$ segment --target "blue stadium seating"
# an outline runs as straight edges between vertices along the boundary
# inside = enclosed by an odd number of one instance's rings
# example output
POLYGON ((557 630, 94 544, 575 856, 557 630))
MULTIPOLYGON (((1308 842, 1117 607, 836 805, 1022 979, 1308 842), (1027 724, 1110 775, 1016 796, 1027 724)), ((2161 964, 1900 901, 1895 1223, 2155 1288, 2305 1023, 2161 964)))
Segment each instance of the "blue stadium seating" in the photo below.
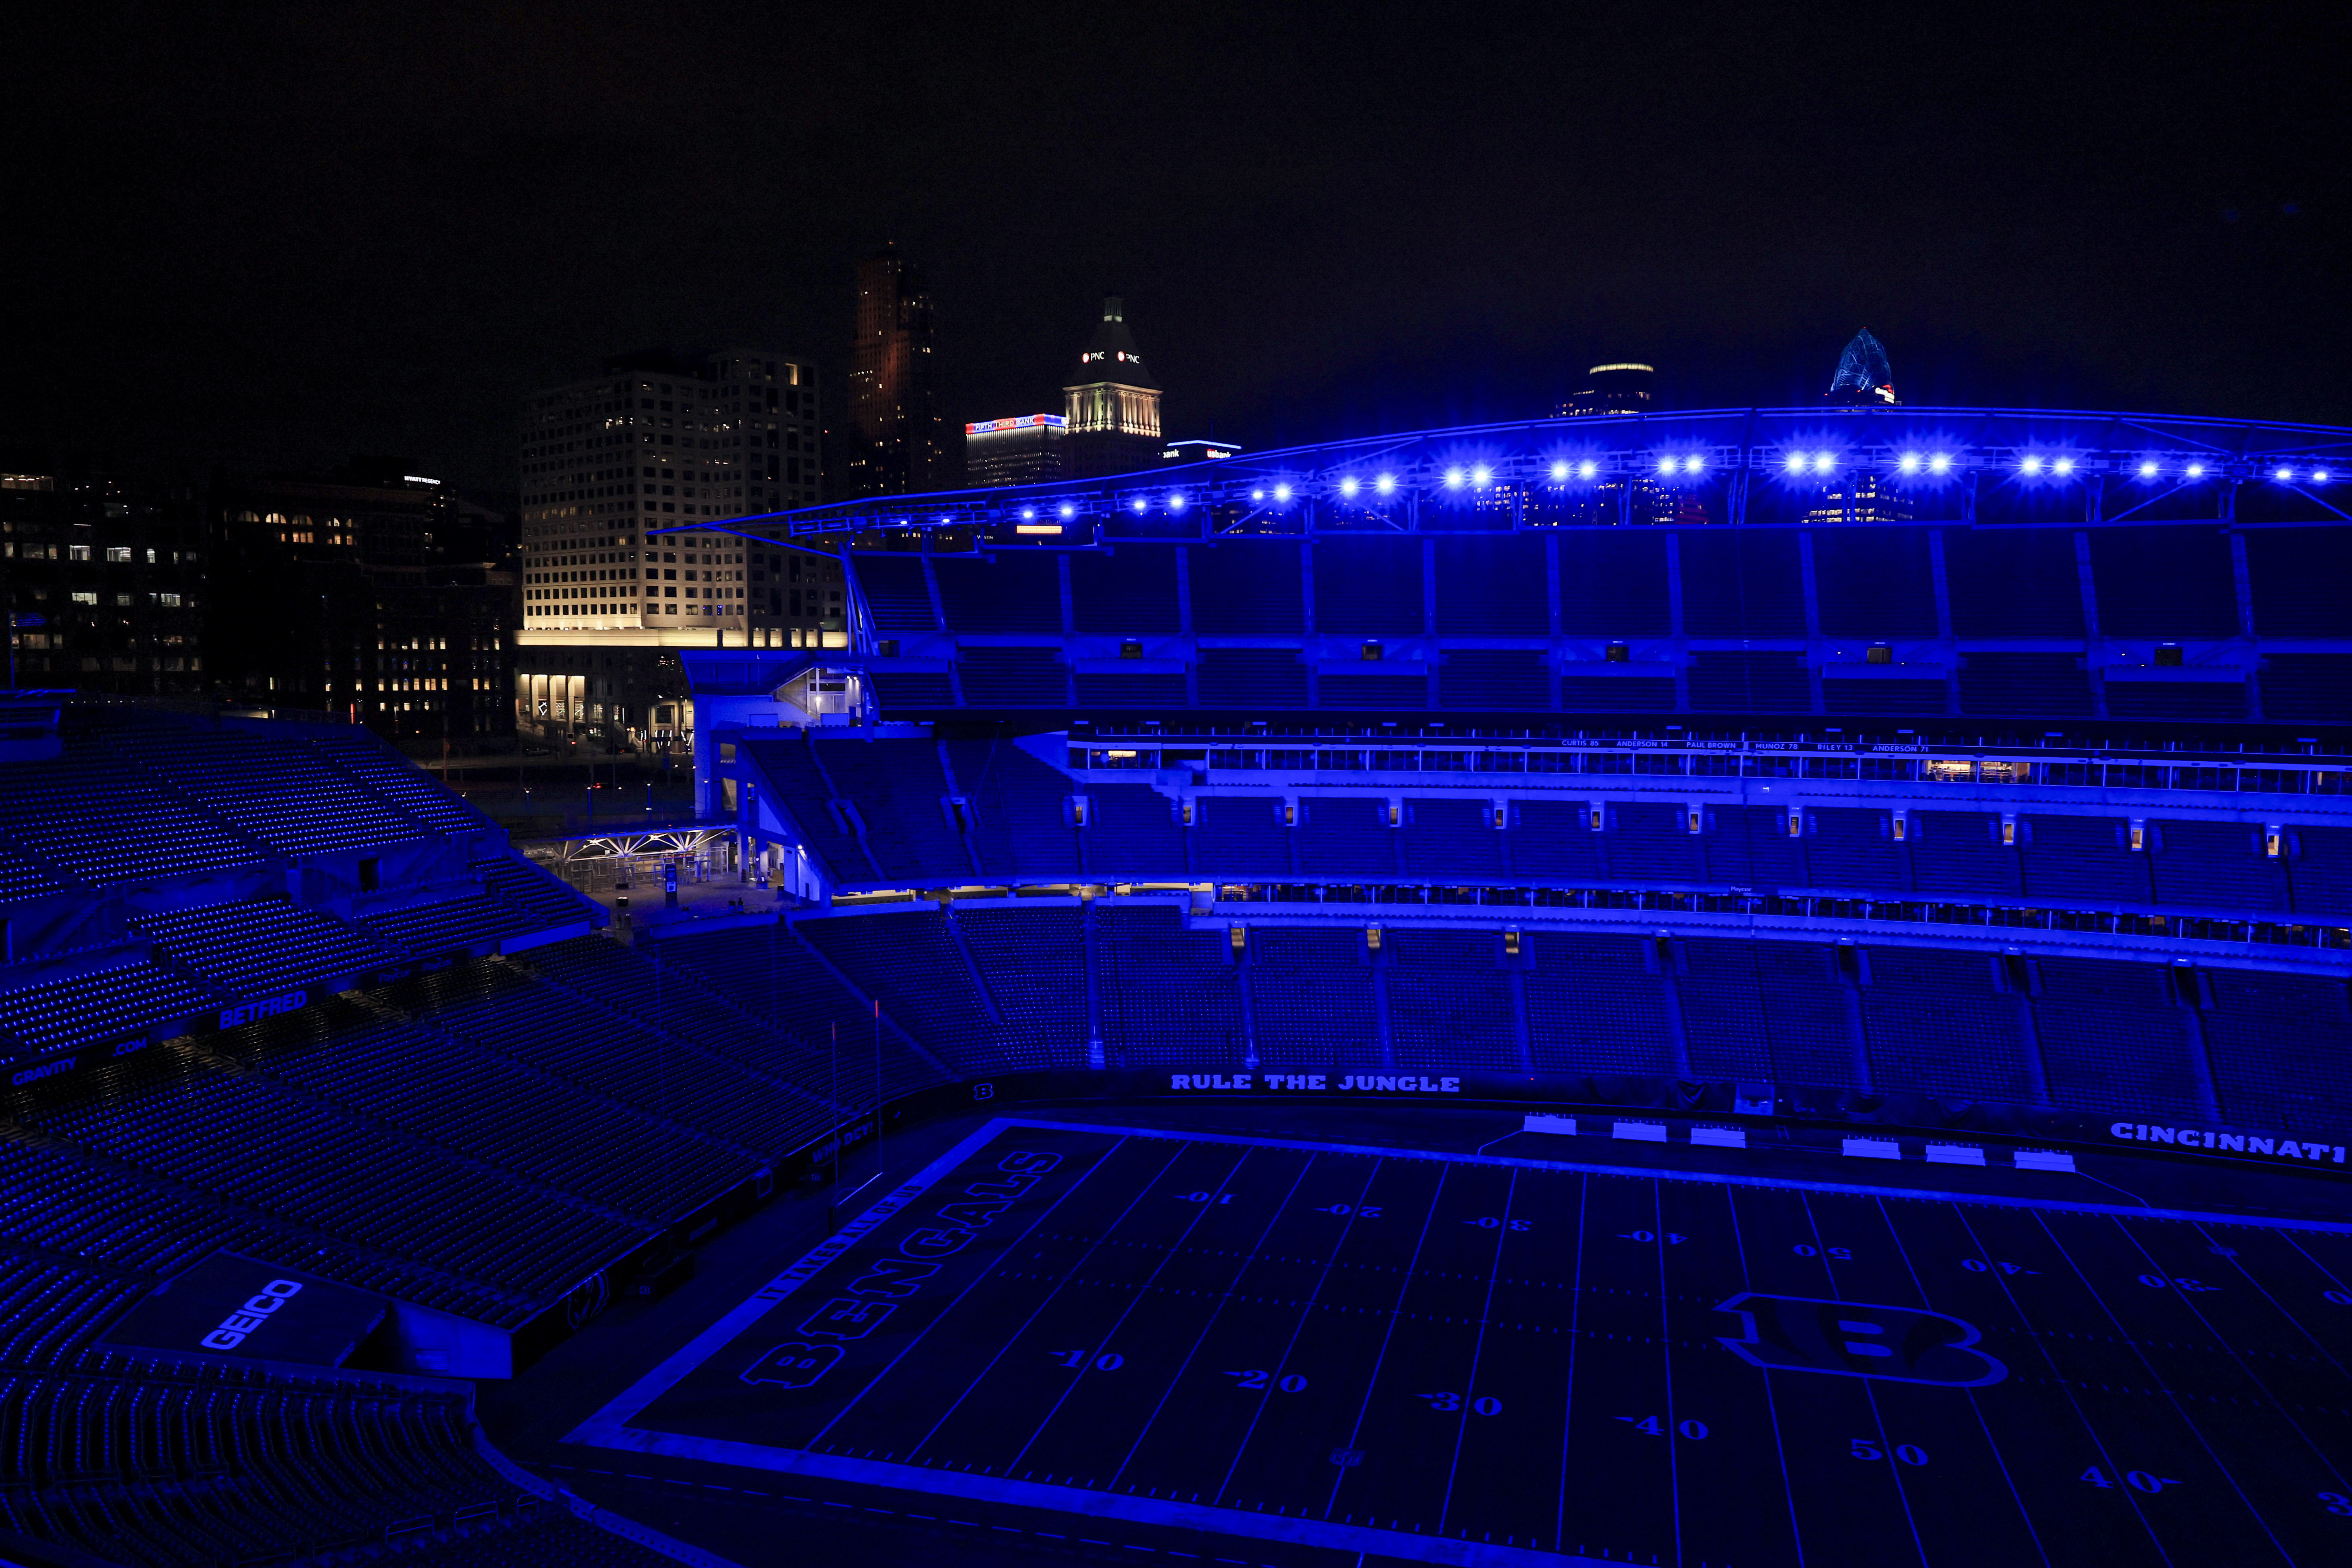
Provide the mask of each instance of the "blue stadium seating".
POLYGON ((1522 975, 1532 1061, 1537 1071, 1669 1075, 1673 1069, 1673 1042, 1664 991, 1658 979, 1648 972, 1636 940, 1625 936, 1539 931, 1529 938, 1528 963, 1522 975))
POLYGON ((1502 942, 1493 931, 1463 932, 1398 927, 1382 934, 1396 1066, 1439 1072, 1450 1068, 1507 1072, 1520 1070, 1526 1066, 1512 975, 1502 969, 1502 942))
POLYGON ((1085 862, 1090 873, 1154 879, 1180 879, 1187 874, 1185 831, 1178 822, 1175 801, 1145 784, 1088 784, 1091 813, 1083 837, 1085 862))
POLYGON ((1373 1068, 1381 1065, 1382 1048, 1373 979, 1361 928, 1319 929, 1262 927, 1251 931, 1247 976, 1257 1056, 1266 1068, 1373 1068))
MULTIPOLYGON (((348 923, 278 898, 204 906, 141 919, 131 923, 173 966, 200 978, 209 988, 235 998, 278 994, 335 977, 394 969, 409 962, 410 953, 387 946, 348 923)), ((514 862, 519 873, 529 869, 514 862)))
POLYGON ((1097 911, 1102 1018, 1107 1052, 1115 1065, 1137 1067, 1171 1064, 1188 1068, 1242 1065, 1246 1041, 1242 999, 1224 931, 1187 929, 1181 910, 1164 903, 1103 906, 1097 911))
POLYGON ((1870 953, 1871 977, 1860 993, 1874 1088, 1931 1096, 2031 1103, 2037 1100, 2019 1015, 2020 998, 1995 990, 1994 960, 1986 954, 1882 946, 1870 953))

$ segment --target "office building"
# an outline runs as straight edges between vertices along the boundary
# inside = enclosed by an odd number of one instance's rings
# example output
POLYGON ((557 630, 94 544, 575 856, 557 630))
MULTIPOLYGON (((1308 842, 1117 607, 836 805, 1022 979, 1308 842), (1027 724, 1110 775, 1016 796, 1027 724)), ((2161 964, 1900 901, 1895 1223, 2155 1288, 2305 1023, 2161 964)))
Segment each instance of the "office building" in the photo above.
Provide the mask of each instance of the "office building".
POLYGON ((846 630, 838 565, 826 559, 744 540, 727 521, 817 503, 824 499, 820 465, 821 406, 814 363, 740 345, 708 352, 649 351, 609 359, 599 374, 527 397, 520 424, 523 562, 521 653, 514 685, 518 715, 527 731, 594 733, 612 744, 639 743, 656 732, 655 708, 684 698, 668 648, 690 646, 818 646, 846 630))
POLYGON ((1049 481, 1067 477, 1066 419, 1061 415, 1037 414, 965 424, 965 484, 973 488, 992 488, 1049 481))
POLYGON ((330 476, 216 480, 210 501, 214 536, 206 634, 215 685, 225 696, 275 710, 330 712, 415 751, 446 744, 462 752, 513 735, 510 689, 518 632, 516 554, 508 516, 466 500, 439 480, 364 459, 330 476))
POLYGON ((1078 379, 1065 387, 1072 477, 1086 478, 1132 471, 1156 466, 1163 447, 1160 387, 1146 368, 1125 319, 1122 299, 1106 298, 1095 333, 1079 358, 1078 379))
POLYGON ((85 464, 19 458, 0 467, 0 625, 10 633, 8 683, 120 694, 194 694, 209 681, 201 631, 205 592, 202 518, 194 486, 93 472, 85 464))
POLYGON ((1655 369, 1645 363, 1624 362, 1592 365, 1585 374, 1583 386, 1563 402, 1559 410, 1561 416, 1580 416, 1644 414, 1654 410, 1655 369))
POLYGON ((933 310, 920 271, 895 248, 887 246, 857 265, 847 430, 843 445, 843 490, 846 496, 921 493, 950 488, 954 482, 939 394, 933 310))

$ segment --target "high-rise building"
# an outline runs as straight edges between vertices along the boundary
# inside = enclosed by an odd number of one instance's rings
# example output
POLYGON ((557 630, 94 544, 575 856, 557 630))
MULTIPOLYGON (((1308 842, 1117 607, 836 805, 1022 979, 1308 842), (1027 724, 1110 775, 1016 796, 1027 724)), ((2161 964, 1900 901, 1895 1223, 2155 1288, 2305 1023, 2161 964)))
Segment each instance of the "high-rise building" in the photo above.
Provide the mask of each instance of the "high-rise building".
POLYGON ((1655 376, 1654 367, 1643 363, 1625 362, 1595 365, 1587 370, 1583 387, 1563 402, 1559 410, 1560 416, 1577 416, 1642 414, 1653 411, 1655 376))
POLYGON ((1160 389, 1147 369, 1125 321, 1123 300, 1113 297, 1104 300, 1101 319, 1088 345, 1079 355, 1079 379, 1065 387, 1071 477, 1087 478, 1133 471, 1156 466, 1162 447, 1160 389))
POLYGON ((1888 357, 1883 344, 1866 329, 1858 331, 1844 348, 1824 401, 1835 404, 1893 405, 1897 403, 1888 357))
POLYGON ((521 652, 515 684, 519 715, 527 728, 591 732, 620 743, 651 736, 656 702, 684 696, 668 647, 714 646, 820 646, 846 628, 840 566, 829 559, 751 542, 726 528, 727 520, 818 503, 824 499, 819 464, 820 404, 814 363, 757 348, 734 347, 702 353, 653 351, 613 358, 597 375, 527 397, 520 424, 523 566, 521 652))
POLYGON ((194 485, 98 472, 88 462, 29 455, 0 462, 0 630, 9 637, 9 683, 123 694, 194 694, 207 689, 211 677, 203 643, 206 556, 201 510, 194 485))
POLYGON ((843 490, 847 497, 927 492, 950 488, 953 481, 939 395, 934 316, 923 279, 913 263, 888 246, 858 264, 849 392, 848 427, 843 448, 843 490))
POLYGON ((517 637, 516 563, 509 518, 467 500, 436 479, 406 474, 378 460, 362 460, 333 475, 216 481, 210 501, 214 534, 206 638, 215 684, 228 696, 271 708, 329 711, 415 750, 445 742, 462 749, 514 733, 511 684, 517 637))
POLYGON ((965 483, 976 489, 1044 482, 1066 477, 1066 418, 1060 415, 1038 414, 971 423, 965 425, 965 483))

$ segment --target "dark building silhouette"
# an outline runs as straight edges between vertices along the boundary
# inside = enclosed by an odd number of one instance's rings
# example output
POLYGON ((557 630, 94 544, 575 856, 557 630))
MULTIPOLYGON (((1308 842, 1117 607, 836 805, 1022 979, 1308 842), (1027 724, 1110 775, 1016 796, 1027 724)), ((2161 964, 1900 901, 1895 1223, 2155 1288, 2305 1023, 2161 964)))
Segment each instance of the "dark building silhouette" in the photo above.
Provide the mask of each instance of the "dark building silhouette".
POLYGON ((1852 405, 1893 405, 1897 402, 1886 350, 1867 329, 1859 331, 1844 348, 1824 401, 1852 405))
POLYGON ((845 497, 925 492, 946 488, 952 482, 939 397, 934 316, 920 272, 891 247, 858 264, 849 391, 848 428, 844 445, 843 492, 845 497))
POLYGON ((1079 377, 1065 386, 1071 477, 1083 478, 1134 471, 1157 465, 1163 448, 1160 387, 1147 369, 1125 321, 1122 299, 1107 297, 1094 336, 1079 357, 1079 377))
POLYGON ((1587 370, 1583 387, 1562 403, 1559 411, 1563 417, 1607 415, 1636 415, 1654 411, 1655 368, 1646 364, 1628 362, 1599 364, 1587 370))
POLYGON ((215 687, 232 698, 271 708, 327 711, 415 750, 448 742, 465 749, 512 737, 515 718, 514 677, 519 615, 515 542, 506 515, 467 501, 437 480, 364 459, 332 476, 216 480, 208 508, 214 532, 206 634, 215 687))
POLYGON ((194 694, 209 681, 203 641, 205 559, 202 510, 194 486, 111 475, 79 462, 20 458, 0 464, 0 523, 6 536, 0 556, 0 605, 10 637, 10 683, 120 694, 194 694))

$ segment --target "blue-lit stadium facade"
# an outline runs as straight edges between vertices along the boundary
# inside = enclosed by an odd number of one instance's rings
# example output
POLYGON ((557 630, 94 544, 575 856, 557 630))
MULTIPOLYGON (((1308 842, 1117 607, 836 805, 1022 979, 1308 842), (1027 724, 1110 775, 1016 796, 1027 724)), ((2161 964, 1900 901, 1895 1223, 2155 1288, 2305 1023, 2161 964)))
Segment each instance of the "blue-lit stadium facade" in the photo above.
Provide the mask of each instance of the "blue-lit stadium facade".
MULTIPOLYGON (((2352 716, 2352 527, 2336 503, 2352 432, 2236 422, 2020 411, 1857 407, 1547 421, 1338 443, 1166 474, 835 506, 744 524, 753 536, 842 552, 857 588, 856 646, 845 656, 753 648, 692 653, 710 808, 739 817, 749 859, 835 912, 794 917, 813 933, 892 898, 936 905, 897 920, 947 952, 991 909, 1073 964, 1060 994, 1090 999, 1036 1066, 1474 1065, 1582 1096, 1759 1098, 1843 1114, 2095 1138, 2135 1106, 2231 1131, 2293 1125, 2336 1148, 2352 1099, 2344 980, 2352 970, 2352 837, 2342 727, 2352 716), (1106 1001, 1112 910, 1146 910, 1199 942, 1204 973, 1129 1010, 1106 1001), (1476 1026, 1402 1018, 1421 950, 1451 953, 1493 992, 1476 1026), (2311 1053, 2291 1069, 2255 1016, 2300 1019, 2311 1053), (867 726, 803 725, 820 683, 867 726), (1213 1022, 1171 1035, 1164 1020, 1212 992, 1213 1022), (1334 1011, 1318 963, 1363 995, 1334 1011), (1059 895, 1073 911, 1058 933, 1038 900, 1059 895)), ((862 984, 893 995, 887 973, 850 966, 862 984)))

